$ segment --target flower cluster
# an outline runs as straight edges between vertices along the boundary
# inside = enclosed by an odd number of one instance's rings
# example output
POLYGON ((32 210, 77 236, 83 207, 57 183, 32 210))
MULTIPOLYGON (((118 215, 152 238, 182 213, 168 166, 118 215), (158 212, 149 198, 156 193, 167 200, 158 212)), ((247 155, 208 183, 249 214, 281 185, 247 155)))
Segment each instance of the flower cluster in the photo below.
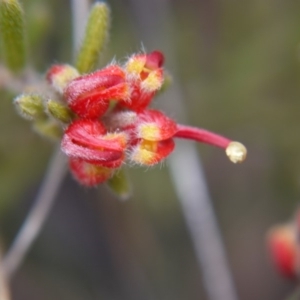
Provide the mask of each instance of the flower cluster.
POLYGON ((282 224, 274 226, 269 232, 267 241, 269 250, 273 261, 279 272, 284 276, 291 279, 299 279, 300 271, 300 247, 299 243, 300 219, 300 210, 298 210, 295 217, 292 221, 282 224))
MULTIPOLYGON (((234 163, 243 161, 246 155, 246 150, 243 145, 205 130, 178 124, 159 110, 150 109, 149 106, 156 93, 162 88, 165 78, 163 66, 164 60, 163 54, 157 50, 150 53, 135 54, 130 57, 124 65, 113 64, 89 74, 80 75, 76 69, 69 65, 54 65, 47 72, 47 80, 55 91, 59 94, 64 106, 53 101, 48 101, 48 111, 56 118, 67 123, 64 129, 61 145, 61 149, 69 158, 70 169, 75 178, 81 183, 88 186, 93 186, 108 180, 126 161, 140 165, 151 166, 161 162, 175 149, 174 138, 185 138, 214 145, 226 149, 226 153, 234 163)), ((20 107, 21 100, 17 97, 16 102, 20 107)))

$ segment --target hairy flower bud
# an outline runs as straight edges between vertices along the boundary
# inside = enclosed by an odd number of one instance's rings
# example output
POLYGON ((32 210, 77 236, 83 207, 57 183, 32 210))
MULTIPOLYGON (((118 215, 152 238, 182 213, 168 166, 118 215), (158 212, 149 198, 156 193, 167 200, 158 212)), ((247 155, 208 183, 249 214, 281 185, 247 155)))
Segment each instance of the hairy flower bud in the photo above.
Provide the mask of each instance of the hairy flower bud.
POLYGON ((119 165, 120 160, 123 160, 123 152, 125 149, 127 141, 127 137, 125 133, 107 133, 105 128, 101 122, 94 120, 76 120, 67 129, 64 134, 61 147, 63 152, 64 152, 70 157, 82 159, 89 162, 107 166, 107 165, 116 161, 119 165))
POLYGON ((129 88, 127 83, 125 80, 125 75, 122 69, 116 65, 112 65, 90 74, 81 76, 75 79, 68 84, 64 92, 64 95, 71 109, 80 117, 94 119, 103 115, 107 110, 109 106, 109 100, 115 100, 128 99, 129 95, 129 88))
POLYGON ((65 64, 66 65, 53 65, 48 71, 46 75, 46 77, 48 81, 56 91, 62 94, 65 88, 71 81, 79 76, 79 72, 73 67, 69 65, 65 64))
POLYGON ((73 120, 74 116, 74 115, 70 109, 64 105, 58 102, 51 100, 50 99, 47 103, 47 108, 49 113, 57 120, 64 123, 69 123, 73 120))
POLYGON ((41 95, 33 94, 21 94, 16 98, 14 99, 14 103, 17 109, 21 116, 22 116, 26 119, 30 120, 42 117, 45 117, 44 106, 44 100, 42 96, 41 95))

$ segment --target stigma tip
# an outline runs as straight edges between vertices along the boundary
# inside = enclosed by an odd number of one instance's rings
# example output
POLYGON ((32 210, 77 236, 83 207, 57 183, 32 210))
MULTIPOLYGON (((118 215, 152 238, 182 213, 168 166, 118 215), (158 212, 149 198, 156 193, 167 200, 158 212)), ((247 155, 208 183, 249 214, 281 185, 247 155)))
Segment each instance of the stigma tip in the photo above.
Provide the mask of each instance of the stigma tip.
POLYGON ((239 163, 244 161, 246 157, 247 153, 247 151, 246 147, 242 144, 238 142, 232 141, 234 142, 230 142, 226 149, 226 154, 233 163, 239 163))

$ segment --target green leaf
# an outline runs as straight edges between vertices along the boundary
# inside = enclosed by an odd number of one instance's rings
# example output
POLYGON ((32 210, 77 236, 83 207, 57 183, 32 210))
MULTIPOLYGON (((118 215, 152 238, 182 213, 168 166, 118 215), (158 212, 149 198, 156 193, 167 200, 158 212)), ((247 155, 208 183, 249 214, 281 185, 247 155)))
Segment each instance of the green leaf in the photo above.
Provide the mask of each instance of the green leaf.
POLYGON ((3 55, 5 62, 10 69, 14 71, 18 71, 24 68, 26 62, 25 45, 25 37, 24 14, 22 8, 20 4, 17 0, 0 0, 0 24, 1 44, 3 52, 3 55))
POLYGON ((91 10, 87 24, 84 39, 78 54, 76 62, 76 67, 80 73, 87 73, 93 70, 93 69, 97 64, 100 54, 103 49, 105 44, 108 37, 109 26, 110 22, 110 13, 109 8, 106 3, 100 2, 94 4, 91 10))

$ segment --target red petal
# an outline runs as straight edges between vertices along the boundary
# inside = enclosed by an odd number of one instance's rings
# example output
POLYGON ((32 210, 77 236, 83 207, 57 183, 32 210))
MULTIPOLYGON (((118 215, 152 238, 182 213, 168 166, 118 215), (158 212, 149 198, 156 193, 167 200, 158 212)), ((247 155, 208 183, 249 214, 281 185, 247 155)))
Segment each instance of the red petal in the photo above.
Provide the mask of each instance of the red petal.
POLYGON ((159 51, 154 51, 148 54, 147 55, 145 67, 146 67, 152 70, 162 67, 162 66, 164 63, 164 55, 159 51))
POLYGON ((82 76, 75 79, 70 82, 65 90, 64 95, 71 109, 81 117, 86 118, 97 118, 102 115, 107 111, 109 104, 109 100, 119 100, 128 98, 129 89, 127 84, 125 81, 125 75, 122 69, 117 66, 111 66, 87 75, 82 76))
POLYGON ((63 151, 69 156, 83 159, 87 161, 102 163, 118 160, 121 158, 126 146, 126 135, 122 133, 111 134, 107 134, 105 129, 101 122, 94 120, 77 120, 68 127, 64 134, 61 146, 63 151))
POLYGON ((155 94, 155 92, 148 92, 142 91, 141 86, 141 81, 130 82, 131 87, 131 91, 129 101, 128 100, 122 101, 120 101, 120 105, 136 112, 141 112, 148 107, 152 100, 155 94))
POLYGON ((268 241, 270 251, 274 262, 279 271, 285 276, 290 278, 294 278, 297 276, 296 271, 296 240, 296 233, 293 228, 294 227, 290 226, 279 226, 273 229, 270 234, 268 241))
POLYGON ((157 110, 146 110, 139 114, 138 117, 137 133, 137 137, 140 138, 152 141, 159 141, 168 139, 173 137, 177 131, 177 124, 163 113, 157 110))
POLYGON ((69 163, 70 169, 75 179, 81 183, 82 184, 88 186, 94 186, 104 182, 109 179, 112 175, 114 171, 113 169, 110 169, 106 167, 95 165, 80 159, 70 159, 69 163))
POLYGON ((157 142, 142 140, 135 146, 133 148, 130 157, 133 162, 143 165, 148 165, 148 166, 156 164, 166 158, 174 149, 175 145, 173 139, 170 139, 166 140, 157 142))

